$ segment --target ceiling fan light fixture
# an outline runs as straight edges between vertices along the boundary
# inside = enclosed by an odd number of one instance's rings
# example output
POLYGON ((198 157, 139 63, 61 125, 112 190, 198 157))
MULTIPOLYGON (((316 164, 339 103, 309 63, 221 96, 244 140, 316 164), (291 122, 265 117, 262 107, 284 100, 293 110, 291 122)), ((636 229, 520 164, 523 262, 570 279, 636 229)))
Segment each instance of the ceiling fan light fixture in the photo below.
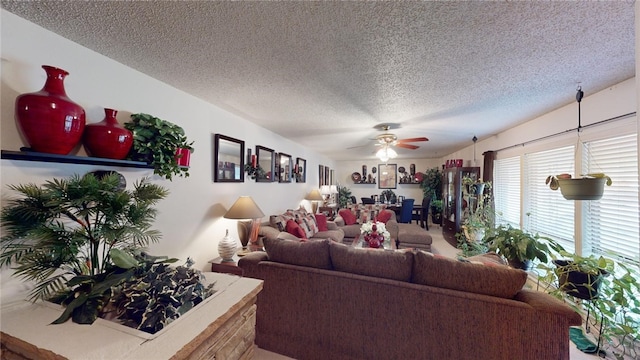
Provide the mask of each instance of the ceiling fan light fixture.
POLYGON ((386 162, 390 159, 396 158, 398 156, 396 152, 391 148, 387 146, 385 146, 377 151, 376 153, 376 157, 378 157, 382 162, 386 162))

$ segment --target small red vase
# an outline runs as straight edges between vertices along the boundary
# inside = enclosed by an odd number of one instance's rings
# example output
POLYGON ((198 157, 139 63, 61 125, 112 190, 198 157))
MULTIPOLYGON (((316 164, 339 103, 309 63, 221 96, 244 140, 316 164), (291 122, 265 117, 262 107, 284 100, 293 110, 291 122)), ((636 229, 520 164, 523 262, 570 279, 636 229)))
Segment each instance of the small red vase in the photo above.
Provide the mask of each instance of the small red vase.
POLYGON ((191 151, 187 148, 179 148, 177 149, 176 150, 176 159, 178 163, 179 167, 180 166, 188 167, 190 163, 190 157, 191 151))
POLYGON ((118 111, 105 108, 105 118, 100 122, 86 125, 83 137, 83 141, 85 148, 90 156, 103 158, 116 159, 120 160, 125 158, 129 152, 133 142, 133 136, 131 132, 118 123, 116 116, 118 111))
POLYGON ((85 112, 83 108, 69 99, 66 94, 64 87, 64 79, 69 73, 64 70, 43 64, 42 68, 47 72, 47 79, 42 89, 36 92, 19 95, 15 102, 15 119, 19 129, 33 151, 48 153, 67 155, 80 143, 85 126, 85 112))

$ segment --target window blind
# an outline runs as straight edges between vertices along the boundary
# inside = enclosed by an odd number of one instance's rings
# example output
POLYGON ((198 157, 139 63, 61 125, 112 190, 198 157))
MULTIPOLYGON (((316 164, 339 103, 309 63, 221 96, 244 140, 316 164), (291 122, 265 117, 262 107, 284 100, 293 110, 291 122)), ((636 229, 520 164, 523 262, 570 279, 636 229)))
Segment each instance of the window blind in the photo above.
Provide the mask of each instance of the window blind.
POLYGON ((496 225, 512 225, 513 227, 520 228, 521 207, 521 185, 520 156, 501 159, 494 161, 494 181, 493 188, 496 214, 496 225))
POLYGON ((584 222, 583 229, 584 249, 587 256, 590 252, 597 255, 613 255, 620 260, 637 264, 640 262, 640 249, 638 197, 638 171, 637 134, 628 135, 585 143, 583 147, 583 173, 603 172, 612 178, 612 186, 605 186, 604 195, 599 201, 583 201, 583 212, 584 222))
POLYGON ((568 146, 550 150, 525 154, 524 179, 524 189, 526 189, 524 209, 526 216, 524 220, 524 228, 530 232, 549 237, 559 242, 566 250, 571 252, 575 251, 574 238, 574 223, 574 202, 565 200, 559 190, 553 192, 545 182, 546 176, 564 173, 574 173, 574 164, 575 146, 568 146))

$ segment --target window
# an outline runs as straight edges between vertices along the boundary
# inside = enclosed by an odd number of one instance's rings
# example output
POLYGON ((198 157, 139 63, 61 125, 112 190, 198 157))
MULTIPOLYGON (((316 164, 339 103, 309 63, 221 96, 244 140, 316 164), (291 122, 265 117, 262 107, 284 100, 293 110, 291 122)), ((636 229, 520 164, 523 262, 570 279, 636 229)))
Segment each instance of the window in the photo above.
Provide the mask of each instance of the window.
POLYGON ((521 189, 520 182, 521 178, 520 173, 520 156, 496 160, 494 163, 494 185, 493 183, 496 215, 496 225, 507 224, 514 226, 512 227, 520 228, 520 219, 521 213, 520 205, 521 189))
POLYGON ((530 232, 549 237, 557 241, 568 251, 573 252, 575 248, 574 239, 574 201, 568 201, 564 199, 559 191, 552 191, 545 183, 546 176, 564 173, 574 173, 574 145, 561 148, 533 153, 525 154, 524 181, 524 188, 527 192, 523 194, 524 211, 527 215, 524 219, 524 228, 530 232))
POLYGON ((584 255, 593 254, 618 257, 620 261, 639 263, 640 259, 640 245, 638 201, 638 172, 637 135, 633 134, 608 139, 588 142, 583 145, 583 173, 590 173, 603 172, 612 178, 613 182, 611 187, 605 186, 604 195, 599 201, 583 201, 583 249, 584 255))

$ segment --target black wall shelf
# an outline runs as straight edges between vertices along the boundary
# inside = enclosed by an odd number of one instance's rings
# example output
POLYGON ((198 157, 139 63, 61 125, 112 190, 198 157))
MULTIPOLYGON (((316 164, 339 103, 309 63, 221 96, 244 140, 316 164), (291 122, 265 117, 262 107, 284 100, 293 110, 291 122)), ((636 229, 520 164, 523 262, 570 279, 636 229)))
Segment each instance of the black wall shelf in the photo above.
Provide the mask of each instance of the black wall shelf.
POLYGON ((93 157, 69 155, 64 155, 52 154, 28 151, 17 151, 1 150, 1 158, 9 160, 31 161, 42 162, 65 163, 92 165, 115 166, 123 167, 144 168, 152 169, 154 167, 144 162, 125 160, 119 160, 93 157))

